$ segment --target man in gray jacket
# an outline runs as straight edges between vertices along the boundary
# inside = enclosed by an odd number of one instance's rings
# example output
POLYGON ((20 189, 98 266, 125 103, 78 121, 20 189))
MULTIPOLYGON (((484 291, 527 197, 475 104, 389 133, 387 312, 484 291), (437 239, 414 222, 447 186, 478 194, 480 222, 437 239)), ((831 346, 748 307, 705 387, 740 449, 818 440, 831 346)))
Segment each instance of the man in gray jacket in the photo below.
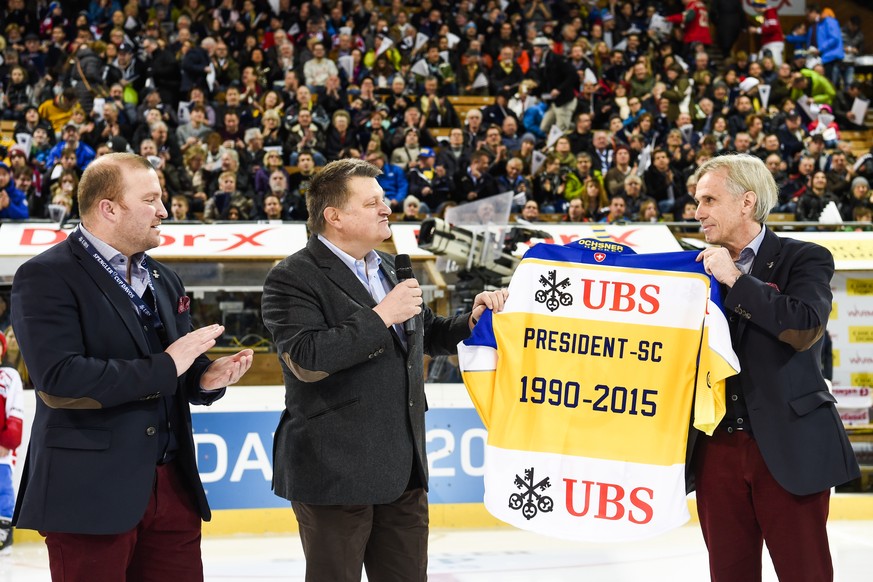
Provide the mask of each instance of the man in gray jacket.
POLYGON ((359 581, 363 565, 370 580, 426 580, 428 517, 424 414, 423 355, 453 354, 486 308, 502 310, 507 291, 483 292, 475 297, 472 312, 449 318, 435 316, 422 300, 422 291, 415 279, 398 280, 393 256, 373 250, 391 235, 388 219, 391 213, 376 178, 379 169, 358 159, 342 159, 329 164, 313 178, 307 198, 311 236, 306 248, 285 259, 272 270, 265 281, 262 307, 265 324, 271 332, 282 364, 286 390, 286 406, 275 434, 273 486, 276 494, 292 501, 307 562, 306 580, 359 581), (409 319, 413 330, 403 328, 409 319))

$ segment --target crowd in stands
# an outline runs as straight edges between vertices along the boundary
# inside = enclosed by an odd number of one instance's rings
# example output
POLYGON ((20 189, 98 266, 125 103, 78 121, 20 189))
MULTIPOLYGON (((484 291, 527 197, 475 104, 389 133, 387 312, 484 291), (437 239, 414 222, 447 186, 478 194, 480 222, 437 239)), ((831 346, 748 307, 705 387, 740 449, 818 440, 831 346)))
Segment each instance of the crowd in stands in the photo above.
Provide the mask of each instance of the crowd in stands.
POLYGON ((741 0, 462 0, 458 1, 342 0, 100 0, 60 2, 9 0, 0 12, 0 113, 15 129, 0 145, 0 219, 49 218, 57 207, 75 219, 77 180, 88 163, 109 152, 132 151, 148 157, 158 171, 171 220, 305 220, 307 185, 320 166, 343 157, 360 157, 383 169, 379 181, 394 212, 409 220, 508 191, 517 193, 515 210, 532 222, 544 214, 561 215, 565 221, 694 220, 692 172, 706 159, 731 151, 760 156, 781 186, 778 210, 812 222, 832 200, 845 220, 870 220, 873 155, 856 156, 840 132, 866 128, 851 110, 865 88, 855 77, 855 59, 866 51, 859 18, 808 2, 805 22, 783 32, 775 0, 753 0, 758 17, 744 15, 741 0), (489 104, 457 111, 449 96, 489 96, 489 104), (743 30, 754 38, 761 51, 734 50, 743 30))

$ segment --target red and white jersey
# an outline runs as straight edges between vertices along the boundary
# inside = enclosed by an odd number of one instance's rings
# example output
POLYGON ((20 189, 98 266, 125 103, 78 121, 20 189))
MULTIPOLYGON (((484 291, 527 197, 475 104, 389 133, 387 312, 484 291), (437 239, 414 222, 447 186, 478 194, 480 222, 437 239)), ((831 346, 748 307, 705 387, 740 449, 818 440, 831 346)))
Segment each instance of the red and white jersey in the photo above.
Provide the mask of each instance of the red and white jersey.
POLYGON ((13 465, 15 457, 15 450, 21 443, 24 412, 23 393, 22 381, 16 369, 9 367, 0 367, 0 446, 11 451, 5 455, 0 457, 0 464, 13 465))
POLYGON ((701 0, 693 0, 686 5, 686 10, 682 13, 667 17, 666 20, 675 24, 682 24, 684 29, 683 38, 684 43, 688 44, 699 42, 705 45, 712 45, 712 39, 709 27, 710 23, 708 11, 705 3, 701 0), (693 17, 690 21, 686 22, 686 18, 690 11, 693 11, 693 17))
POLYGON ((761 28, 761 43, 764 45, 775 42, 784 42, 785 38, 779 22, 777 11, 774 7, 768 7, 763 14, 763 20, 761 28))

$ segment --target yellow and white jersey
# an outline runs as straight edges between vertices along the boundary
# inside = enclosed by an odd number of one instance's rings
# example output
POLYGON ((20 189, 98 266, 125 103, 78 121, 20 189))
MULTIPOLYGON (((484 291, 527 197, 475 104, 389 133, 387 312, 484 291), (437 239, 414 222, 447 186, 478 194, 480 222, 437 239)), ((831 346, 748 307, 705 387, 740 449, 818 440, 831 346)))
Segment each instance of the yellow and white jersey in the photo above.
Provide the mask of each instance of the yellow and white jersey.
POLYGON ((484 314, 470 338, 459 345, 459 359, 464 381, 488 432, 485 459, 485 507, 496 517, 519 528, 569 539, 597 541, 641 539, 678 527, 689 519, 685 497, 685 452, 693 403, 694 426, 710 435, 724 414, 724 379, 739 372, 739 363, 731 347, 729 329, 719 304, 718 293, 693 252, 635 255, 622 245, 584 239, 565 246, 540 244, 528 251, 513 276, 504 312, 484 314))

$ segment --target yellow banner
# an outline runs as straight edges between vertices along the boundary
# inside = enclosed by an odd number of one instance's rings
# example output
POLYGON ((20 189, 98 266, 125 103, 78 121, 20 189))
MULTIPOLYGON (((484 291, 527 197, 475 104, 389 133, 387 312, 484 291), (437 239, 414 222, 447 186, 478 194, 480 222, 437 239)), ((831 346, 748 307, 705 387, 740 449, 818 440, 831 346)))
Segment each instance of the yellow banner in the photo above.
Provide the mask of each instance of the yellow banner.
POLYGON ((866 296, 873 295, 873 279, 856 279, 850 278, 846 280, 846 289, 847 295, 866 296))
POLYGON ((850 377, 851 377, 851 385, 861 387, 873 387, 873 373, 865 372, 860 373, 852 373, 850 377))
POLYGON ((850 343, 873 343, 873 326, 849 326, 849 339, 850 343))

